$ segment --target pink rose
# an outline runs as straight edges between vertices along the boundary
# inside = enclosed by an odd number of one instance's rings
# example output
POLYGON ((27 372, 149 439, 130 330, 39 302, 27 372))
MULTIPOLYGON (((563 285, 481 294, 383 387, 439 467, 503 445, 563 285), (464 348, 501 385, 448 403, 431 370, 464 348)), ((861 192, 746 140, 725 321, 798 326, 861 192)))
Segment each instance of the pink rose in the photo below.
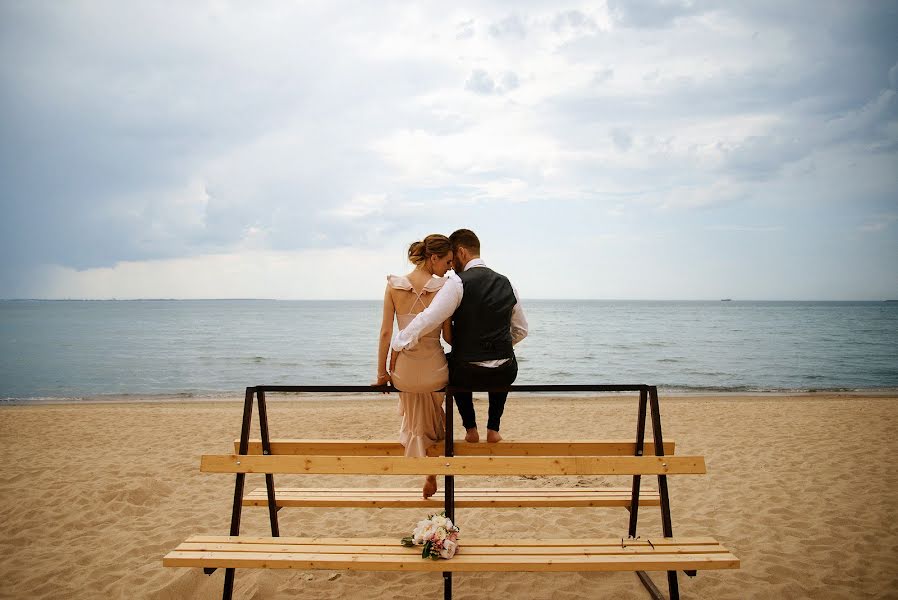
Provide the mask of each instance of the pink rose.
POLYGON ((440 551, 440 556, 444 559, 451 559, 457 551, 458 545, 457 543, 449 539, 445 539, 443 543, 443 547, 440 551))

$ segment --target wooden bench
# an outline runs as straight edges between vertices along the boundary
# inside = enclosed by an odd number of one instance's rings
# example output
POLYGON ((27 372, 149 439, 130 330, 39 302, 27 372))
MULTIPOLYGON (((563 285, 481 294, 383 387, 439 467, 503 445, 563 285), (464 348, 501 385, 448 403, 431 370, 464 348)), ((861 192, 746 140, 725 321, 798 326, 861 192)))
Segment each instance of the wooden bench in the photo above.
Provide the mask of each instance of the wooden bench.
POLYGON ((422 559, 420 547, 402 547, 396 538, 334 538, 197 536, 189 538, 163 559, 164 566, 179 567, 252 568, 314 570, 347 570, 437 572, 513 571, 545 572, 586 571, 663 571, 683 569, 721 569, 738 568, 739 560, 712 538, 698 537, 637 539, 519 539, 509 540, 462 538, 459 553, 451 559, 437 561, 422 559))
MULTIPOLYGON (((524 487, 482 488, 456 488, 455 493, 455 508, 562 507, 623 507, 629 510, 632 498, 632 487, 524 487)), ((422 498, 420 488, 276 487, 275 491, 276 507, 442 508, 445 503, 443 490, 427 500, 422 498)), ((526 442, 504 441, 498 444, 454 442, 454 455, 459 456, 634 456, 636 442, 617 440, 595 440, 591 441, 562 441, 526 442)), ((271 455, 380 456, 403 456, 404 448, 396 441, 372 440, 351 441, 276 439, 270 441, 271 455)), ((267 507, 268 503, 267 488, 262 487, 251 490, 243 499, 243 506, 267 507)), ((657 490, 642 489, 639 500, 641 506, 660 506, 660 497, 657 490)), ((261 440, 249 440, 248 454, 262 455, 261 440)), ((674 441, 665 441, 664 455, 673 455, 676 447, 674 441)), ((442 456, 443 445, 430 448, 429 456, 442 456)), ((654 454, 654 444, 650 442, 645 444, 645 454, 654 454)), ((235 452, 239 452, 239 438, 234 441, 235 452)))
MULTIPOLYGON (((655 599, 663 598, 645 571, 666 571, 671 600, 679 599, 677 570, 693 576, 698 569, 738 569, 739 560, 712 538, 675 537, 672 531, 667 476, 706 473, 702 456, 671 456, 673 445, 663 442, 656 387, 641 385, 619 386, 589 385, 511 386, 510 391, 539 392, 592 391, 639 391, 636 442, 502 442, 498 444, 467 444, 452 440, 452 419, 448 419, 444 454, 407 459, 396 442, 340 442, 320 440, 270 440, 264 392, 378 392, 390 390, 357 386, 261 386, 247 388, 241 436, 235 454, 202 456, 202 472, 236 474, 230 536, 192 536, 163 558, 164 567, 202 567, 207 574, 225 567, 223 600, 230 600, 236 568, 434 571, 443 573, 445 599, 451 599, 453 573, 469 571, 635 571, 655 599), (397 532, 396 538, 310 538, 280 537, 277 513, 284 506, 414 506, 419 489, 384 488, 375 499, 370 488, 352 496, 343 488, 275 488, 274 474, 313 475, 443 475, 445 511, 455 521, 455 507, 474 506, 565 506, 567 500, 575 506, 627 506, 631 512, 627 538, 541 539, 468 539, 463 519, 459 520, 464 532, 457 555, 449 560, 432 561, 420 558, 420 548, 403 548, 398 539, 408 531, 397 532), (629 498, 618 488, 472 488, 456 494, 455 478, 469 476, 561 476, 632 475, 629 498), (242 506, 267 505, 271 523, 271 536, 239 536, 242 506), (657 498, 661 506, 662 536, 639 539, 635 534, 640 504, 651 504, 657 498), (250 445, 249 433, 254 399, 258 398, 261 439, 250 445), (243 495, 246 474, 265 473, 266 487, 243 495), (646 492, 640 486, 642 475, 658 476, 658 492, 646 492), (650 409, 654 444, 645 443, 646 417, 650 409)), ((446 414, 453 414, 451 387, 446 395, 446 414)))
MULTIPOLYGON (((711 538, 588 539, 534 539, 490 540, 462 538, 459 554, 449 561, 428 561, 420 558, 420 549, 401 547, 397 539, 347 538, 314 538, 219 536, 193 536, 163 558, 163 566, 180 567, 229 568, 384 570, 455 572, 476 571, 608 571, 685 570, 738 568, 739 560, 711 538)), ((701 474, 705 472, 705 462, 701 456, 470 456, 410 458, 391 456, 282 455, 231 455, 203 455, 200 470, 209 473, 343 475, 421 475, 434 473, 447 476, 485 475, 490 476, 517 475, 577 476, 596 475, 660 475, 701 474)))

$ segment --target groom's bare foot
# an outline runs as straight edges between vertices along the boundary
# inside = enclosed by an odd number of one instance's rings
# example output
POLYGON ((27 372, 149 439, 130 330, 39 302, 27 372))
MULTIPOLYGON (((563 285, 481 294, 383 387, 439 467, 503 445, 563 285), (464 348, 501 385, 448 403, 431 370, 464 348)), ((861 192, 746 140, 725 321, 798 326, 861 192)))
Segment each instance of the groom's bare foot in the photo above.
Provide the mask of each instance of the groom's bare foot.
POLYGON ((434 495, 437 490, 437 483, 436 476, 427 476, 422 492, 424 498, 427 499, 434 495))
POLYGON ((498 433, 500 432, 489 429, 487 431, 487 443, 495 443, 500 441, 504 438, 498 433))
POLYGON ((465 441, 471 443, 476 443, 480 441, 479 433, 476 427, 472 428, 466 429, 465 441))

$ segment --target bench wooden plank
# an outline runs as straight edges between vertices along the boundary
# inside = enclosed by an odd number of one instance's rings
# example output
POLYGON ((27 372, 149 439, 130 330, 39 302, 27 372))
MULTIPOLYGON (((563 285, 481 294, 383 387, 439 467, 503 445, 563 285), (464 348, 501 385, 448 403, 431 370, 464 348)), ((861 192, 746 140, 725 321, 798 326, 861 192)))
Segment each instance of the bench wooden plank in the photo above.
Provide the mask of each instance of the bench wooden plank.
MULTIPOLYGON (((703 553, 726 552, 727 550, 718 544, 697 545, 693 544, 654 546, 649 544, 631 545, 622 544, 593 546, 581 542, 581 546, 556 546, 552 545, 508 546, 485 545, 465 547, 465 555, 494 555, 504 553, 527 555, 589 553, 608 555, 617 553, 624 554, 667 553, 703 553)), ((406 555, 406 548, 400 545, 397 540, 378 540, 379 544, 372 544, 352 546, 317 544, 295 544, 283 543, 277 538, 270 538, 265 542, 257 542, 249 546, 241 542, 229 541, 186 541, 178 546, 177 550, 206 551, 299 552, 311 552, 327 554, 350 554, 360 552, 385 555, 397 554, 406 555)))
MULTIPOLYGON (((648 545, 640 546, 611 546, 593 547, 586 545, 575 547, 541 546, 479 547, 470 548, 465 547, 464 554, 469 557, 476 556, 488 557, 506 554, 524 556, 562 556, 579 554, 590 555, 679 554, 702 553, 724 553, 728 551, 719 544, 705 546, 687 545, 683 546, 671 545, 655 548, 648 545)), ((300 553, 332 554, 340 556, 361 553, 374 556, 408 556, 408 551, 395 540, 391 545, 365 546, 355 546, 351 548, 339 546, 278 544, 254 544, 251 548, 239 543, 183 543, 178 546, 177 551, 214 552, 300 553)))
MULTIPOLYGON (((634 456, 636 445, 634 441, 620 440, 598 440, 570 441, 556 440, 521 442, 504 440, 499 444, 454 441, 454 452, 456 456, 480 456, 484 455, 501 456, 564 456, 581 455, 604 456, 634 456)), ((405 448, 395 440, 330 440, 272 439, 271 444, 271 455, 379 456, 404 456, 405 448)), ((252 438, 249 442, 248 454, 262 455, 261 440, 252 438)), ((664 455, 673 455, 675 451, 675 441, 664 441, 664 455)), ((441 456, 444 449, 441 443, 428 449, 428 456, 441 456)), ((647 441, 644 446, 644 455, 655 455, 654 444, 647 441)), ((234 443, 234 453, 239 453, 239 438, 234 443)))
POLYGON ((550 572, 613 571, 665 571, 739 568, 739 560, 730 553, 689 555, 601 556, 596 555, 539 557, 504 555, 485 560, 460 554, 450 561, 437 561, 421 559, 420 551, 411 551, 407 557, 382 557, 360 554, 337 558, 333 555, 308 553, 277 553, 230 552, 226 553, 179 551, 172 551, 163 560, 163 566, 170 567, 297 569, 302 570, 320 570, 398 571, 419 572, 550 572))
POLYGON ((565 546, 552 545, 550 540, 515 540, 506 546, 485 539, 473 545, 462 539, 460 552, 450 561, 423 560, 420 556, 420 549, 402 547, 396 540, 381 538, 361 540, 374 543, 346 545, 317 543, 314 538, 260 538, 244 544, 244 538, 207 536, 204 541, 189 540, 164 557, 163 566, 234 568, 268 568, 366 570, 439 571, 602 571, 639 570, 652 571, 739 568, 739 560, 714 540, 706 544, 681 543, 677 538, 666 538, 663 543, 634 543, 618 540, 605 540, 614 543, 591 544, 589 540, 577 540, 577 545, 565 546))
POLYGON ((627 456, 603 457, 586 456, 541 458, 512 456, 490 457, 429 457, 409 458, 403 457, 279 455, 202 455, 200 471, 214 473, 334 474, 391 475, 637 475, 705 474, 704 456, 643 457, 627 456))
MULTIPOLYGON (((472 488, 456 490, 455 503, 456 508, 551 507, 629 507, 631 503, 631 488, 512 488, 494 489, 472 488)), ((422 499, 420 488, 389 488, 371 489, 337 488, 276 488, 276 506, 287 507, 363 507, 394 508, 442 508, 444 503, 443 491, 439 491, 429 499, 422 499)), ((268 506, 267 489, 262 487, 251 490, 243 499, 243 506, 268 506)), ((640 494, 640 506, 660 506, 660 496, 656 490, 642 490, 640 494)))
MULTIPOLYGON (((570 546, 579 547, 585 544, 591 546, 653 546, 658 547, 674 544, 684 546, 693 545, 700 546, 718 543, 715 539, 707 536, 694 536, 690 537, 663 538, 665 537, 629 539, 620 537, 590 538, 463 538, 465 547, 499 547, 536 545, 557 547, 570 546)), ((296 544, 309 544, 353 546, 397 545, 397 540, 393 538, 373 537, 369 538, 355 537, 304 537, 286 536, 274 538, 267 536, 228 536, 199 534, 188 537, 186 543, 206 543, 229 542, 248 544, 267 544, 275 540, 279 543, 296 544)))

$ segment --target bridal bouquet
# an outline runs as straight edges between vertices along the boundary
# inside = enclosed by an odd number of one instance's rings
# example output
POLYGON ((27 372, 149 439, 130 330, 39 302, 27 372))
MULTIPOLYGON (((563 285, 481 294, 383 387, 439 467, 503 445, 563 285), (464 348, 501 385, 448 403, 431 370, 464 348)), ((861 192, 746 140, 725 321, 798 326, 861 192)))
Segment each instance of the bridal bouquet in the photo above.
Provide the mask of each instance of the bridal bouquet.
POLYGON ((446 559, 452 558, 458 549, 458 535, 459 529, 450 519, 445 516, 445 511, 430 516, 426 519, 418 522, 411 535, 401 539, 402 544, 409 547, 423 544, 422 558, 430 558, 436 560, 441 558, 446 559))

